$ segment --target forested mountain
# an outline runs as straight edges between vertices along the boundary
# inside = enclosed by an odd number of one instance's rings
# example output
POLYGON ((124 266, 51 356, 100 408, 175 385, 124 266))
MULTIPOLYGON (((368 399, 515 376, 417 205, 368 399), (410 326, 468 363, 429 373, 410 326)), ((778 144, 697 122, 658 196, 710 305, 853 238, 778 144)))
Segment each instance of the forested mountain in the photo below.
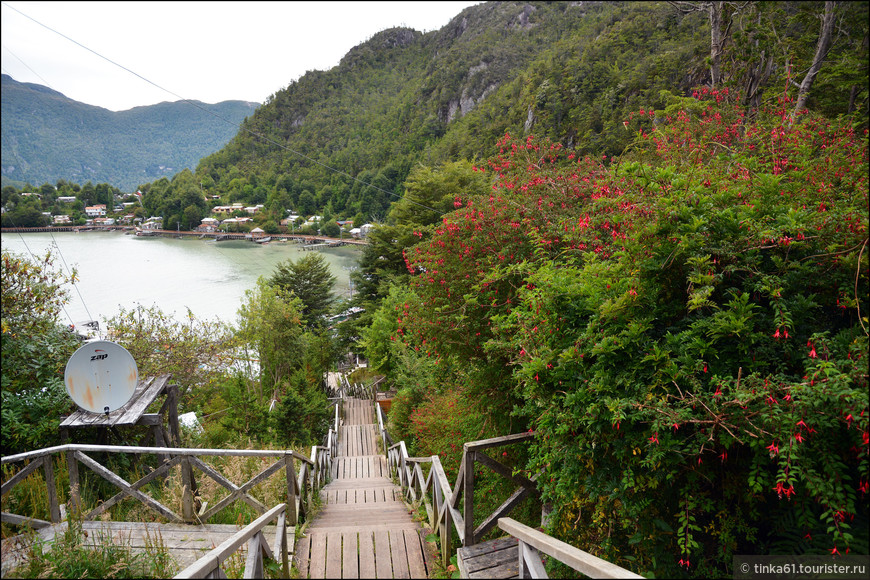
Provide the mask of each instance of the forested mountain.
MULTIPOLYGON (((723 11, 719 18, 723 36, 716 60, 718 80, 756 102, 768 91, 781 90, 783 81, 800 82, 812 62, 823 3, 747 4, 739 9, 710 2, 488 2, 466 9, 442 29, 424 34, 407 28, 386 29, 353 49, 330 71, 311 71, 269 99, 226 147, 203 160, 197 172, 213 192, 229 196, 225 201, 266 202, 278 218, 280 208, 306 213, 320 212, 374 220, 385 217, 390 203, 403 195, 403 183, 416 162, 433 166, 443 162, 487 156, 503 134, 548 136, 581 153, 619 155, 632 137, 621 124, 630 110, 665 108, 674 96, 690 95, 693 88, 712 79, 710 10, 723 11)), ((867 105, 866 58, 866 3, 841 4, 836 36, 811 96, 813 106, 833 115, 867 105)))
POLYGON ((2 78, 2 173, 4 185, 9 181, 28 182, 37 186, 58 181, 108 183, 127 192, 135 191, 138 185, 166 176, 171 176, 186 168, 193 169, 202 157, 224 146, 238 130, 238 123, 256 110, 257 103, 234 101, 211 104, 196 102, 168 102, 117 112, 71 100, 58 92, 37 84, 21 83, 4 74, 2 78))

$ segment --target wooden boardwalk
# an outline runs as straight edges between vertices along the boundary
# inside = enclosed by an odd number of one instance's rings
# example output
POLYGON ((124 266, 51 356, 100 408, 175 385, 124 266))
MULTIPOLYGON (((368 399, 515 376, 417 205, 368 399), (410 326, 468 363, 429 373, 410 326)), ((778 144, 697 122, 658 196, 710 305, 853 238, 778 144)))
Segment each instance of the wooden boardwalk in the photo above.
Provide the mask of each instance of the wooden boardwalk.
MULTIPOLYGON (((83 541, 85 546, 97 547, 110 544, 127 548, 134 553, 153 553, 165 548, 176 565, 176 572, 182 570, 238 532, 241 526, 226 524, 212 524, 198 525, 134 522, 84 521, 81 528, 85 533, 83 541)), ((51 546, 56 537, 62 537, 67 528, 67 522, 36 530, 35 537, 19 536, 3 541, 2 558, 3 576, 16 565, 24 564, 34 539, 42 540, 44 546, 51 546)), ((276 536, 276 525, 264 527, 264 534, 270 543, 276 536)), ((243 563, 247 552, 247 545, 239 550, 239 561, 243 563)), ((288 541, 293 542, 295 528, 289 527, 287 531, 288 541)))
POLYGON ((337 456, 333 458, 332 479, 321 491, 322 508, 296 546, 296 564, 301 578, 427 578, 431 565, 419 524, 413 521, 401 497, 401 489, 391 482, 385 456, 377 448, 377 430, 373 401, 349 398, 344 401, 344 424, 340 427, 337 456))

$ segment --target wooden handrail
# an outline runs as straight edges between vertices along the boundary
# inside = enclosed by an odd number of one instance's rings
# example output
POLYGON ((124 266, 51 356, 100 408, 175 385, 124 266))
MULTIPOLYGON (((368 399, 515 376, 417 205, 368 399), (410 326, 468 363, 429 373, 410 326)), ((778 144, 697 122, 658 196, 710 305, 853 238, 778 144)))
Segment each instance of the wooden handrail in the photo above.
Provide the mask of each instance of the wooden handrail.
POLYGON ((156 454, 196 456, 223 456, 268 457, 283 456, 291 453, 297 460, 311 462, 306 457, 293 450, 252 450, 230 449, 208 449, 172 447, 113 446, 103 445, 70 444, 61 445, 3 457, 0 459, 0 463, 4 464, 51 455, 56 453, 72 451, 145 454, 156 454))
MULTIPOLYGON (((223 562, 247 542, 248 546, 248 554, 243 578, 264 578, 263 556, 276 559, 276 554, 281 556, 283 578, 289 578, 288 542, 286 536, 285 516, 287 505, 283 503, 277 505, 226 540, 175 576, 176 579, 199 578, 206 578, 220 571, 223 562), (277 518, 278 520, 274 552, 269 546, 262 532, 263 528, 277 518)), ((219 574, 214 577, 226 577, 219 574)))
POLYGON ((4 465, 30 460, 32 462, 2 484, 2 497, 39 467, 44 469, 51 523, 15 514, 3 512, 0 518, 3 522, 20 525, 25 523, 39 528, 62 520, 53 465, 53 457, 57 452, 66 454, 69 472, 70 498, 74 509, 82 509, 79 485, 79 462, 120 489, 120 492, 83 516, 85 520, 95 519, 125 497, 135 498, 154 511, 173 522, 204 522, 235 501, 242 500, 262 514, 268 508, 248 494, 249 490, 284 468, 287 476, 287 525, 296 525, 305 514, 312 500, 312 496, 328 481, 333 453, 328 447, 313 446, 310 459, 292 450, 194 449, 181 448, 67 444, 1 458, 4 465), (168 457, 157 469, 133 483, 128 482, 86 454, 92 452, 160 455, 168 457), (215 469, 198 458, 204 456, 277 457, 277 461, 243 484, 237 485, 227 479, 215 469), (177 514, 139 489, 159 476, 165 476, 175 465, 181 465, 183 477, 188 471, 182 502, 182 515, 177 514), (194 467, 230 491, 229 495, 198 516, 194 512, 194 483, 191 479, 194 467), (297 459, 300 466, 298 473, 294 465, 297 459))
POLYGON ((519 540, 519 577, 548 578, 541 561, 539 551, 569 566, 575 570, 591 578, 642 578, 644 577, 590 554, 510 518, 505 517, 498 520, 498 527, 519 540))

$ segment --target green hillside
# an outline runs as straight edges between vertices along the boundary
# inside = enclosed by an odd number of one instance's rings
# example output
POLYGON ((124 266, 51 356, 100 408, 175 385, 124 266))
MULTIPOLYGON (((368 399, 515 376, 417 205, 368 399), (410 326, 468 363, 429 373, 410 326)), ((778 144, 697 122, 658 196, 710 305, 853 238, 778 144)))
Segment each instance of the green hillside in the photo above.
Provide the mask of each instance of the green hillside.
POLYGON ((228 101, 212 105, 198 102, 168 102, 116 112, 74 101, 55 91, 40 85, 18 82, 7 75, 2 75, 2 182, 28 182, 36 186, 61 180, 79 183, 108 183, 127 192, 134 191, 139 185, 164 176, 171 176, 185 168, 193 169, 202 157, 224 146, 237 131, 237 124, 255 111, 257 104, 240 101, 228 101))
MULTIPOLYGON (((693 88, 710 80, 711 45, 708 11, 683 12, 669 2, 488 2, 466 9, 441 30, 425 33, 399 28, 385 30, 351 50, 336 67, 327 71, 312 71, 274 95, 244 123, 240 132, 227 146, 203 160, 196 174, 227 201, 268 202, 266 206, 305 213, 323 212, 350 217, 358 214, 368 221, 385 218, 389 205, 403 194, 403 183, 416 163, 429 165, 490 155, 503 134, 547 136, 580 153, 619 155, 632 137, 621 124, 629 111, 665 108, 671 95, 689 95, 693 88)), ((757 86, 753 104, 781 89, 785 77, 806 69, 812 61, 820 3, 779 3, 733 13, 722 66, 723 81, 734 90, 757 86), (783 23, 778 29, 758 25, 758 21, 783 23)), ((826 87, 811 94, 812 104, 833 116, 867 104, 865 27, 849 17, 866 13, 866 2, 841 6, 849 31, 842 30, 815 85, 826 87)))

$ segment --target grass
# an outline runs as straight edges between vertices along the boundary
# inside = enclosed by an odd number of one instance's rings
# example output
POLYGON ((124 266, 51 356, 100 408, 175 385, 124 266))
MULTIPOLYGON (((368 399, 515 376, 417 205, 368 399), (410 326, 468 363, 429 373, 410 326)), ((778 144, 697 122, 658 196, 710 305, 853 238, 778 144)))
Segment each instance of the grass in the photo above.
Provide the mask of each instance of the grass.
POLYGON ((71 517, 64 532, 50 544, 32 536, 31 552, 25 564, 9 572, 6 577, 15 578, 168 578, 177 573, 178 567, 164 546, 161 538, 148 539, 145 552, 134 552, 129 544, 117 544, 110 538, 99 537, 89 541, 87 532, 83 530, 81 520, 71 517))

